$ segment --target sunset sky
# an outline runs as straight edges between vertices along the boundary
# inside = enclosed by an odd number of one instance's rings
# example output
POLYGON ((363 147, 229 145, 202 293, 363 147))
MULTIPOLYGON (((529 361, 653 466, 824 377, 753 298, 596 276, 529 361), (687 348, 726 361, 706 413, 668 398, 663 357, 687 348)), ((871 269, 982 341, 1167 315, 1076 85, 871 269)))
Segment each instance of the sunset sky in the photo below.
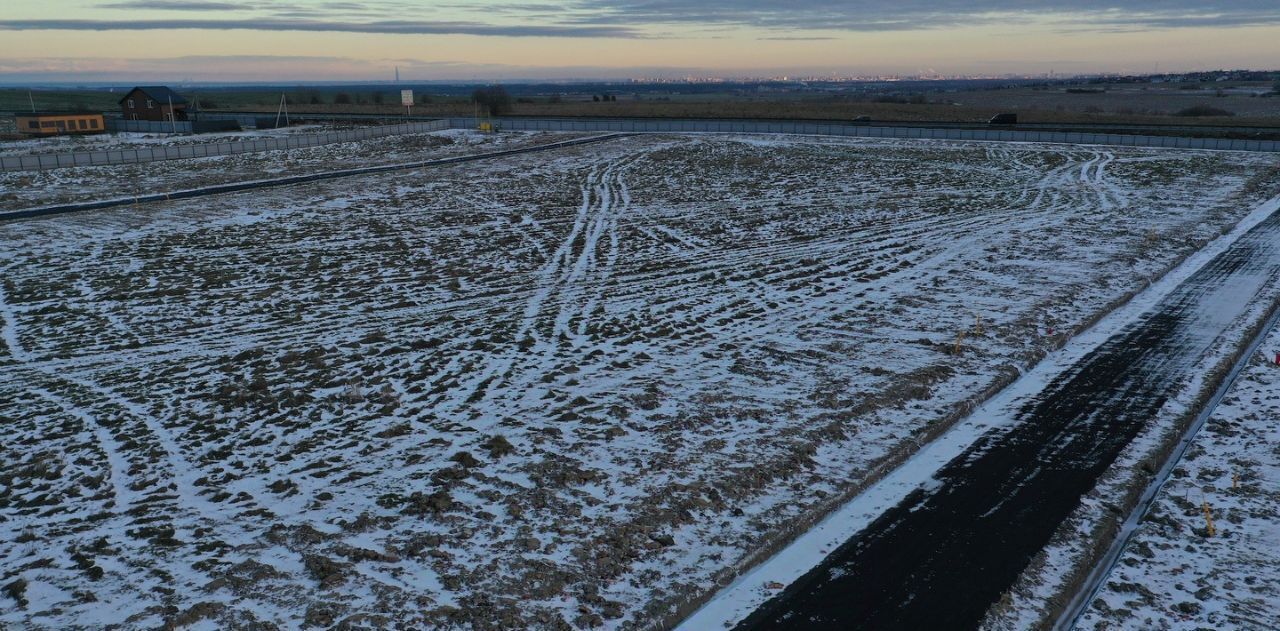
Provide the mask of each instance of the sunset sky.
POLYGON ((573 0, 569 2, 445 0, 439 2, 294 0, 282 2, 226 0, 9 0, 0 14, 0 82, 177 80, 204 81, 334 81, 391 79, 396 65, 406 80, 465 80, 710 75, 921 73, 1083 73, 1177 71, 1225 68, 1280 68, 1280 1, 1216 2, 1181 0, 1082 0, 1065 12, 1061 2, 956 0, 879 2, 824 0, 573 0))

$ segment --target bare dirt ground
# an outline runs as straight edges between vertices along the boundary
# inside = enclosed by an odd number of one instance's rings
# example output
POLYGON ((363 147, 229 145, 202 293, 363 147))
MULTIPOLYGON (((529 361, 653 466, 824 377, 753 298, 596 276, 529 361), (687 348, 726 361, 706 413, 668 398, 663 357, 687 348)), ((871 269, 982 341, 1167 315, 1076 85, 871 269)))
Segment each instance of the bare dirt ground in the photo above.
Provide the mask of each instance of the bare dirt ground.
MULTIPOLYGON (((0 583, 7 595, 0 622, 34 628, 208 624, 224 627, 350 624, 488 628, 628 628, 670 615, 673 605, 714 588, 716 576, 757 550, 782 525, 808 514, 965 401, 1238 220, 1276 187, 1276 156, 1061 146, 655 134, 510 159, 0 225, 0 409, 13 437, 0 447, 0 583)), ((116 168, 82 174, 81 185, 107 189, 124 176, 150 187, 168 177, 116 168)))
POLYGON ((1238 120, 1271 121, 1263 124, 1275 125, 1280 117, 1280 97, 1252 96, 1247 90, 1265 90, 1271 86, 1255 86, 1247 88, 1209 84, 1120 84, 1104 86, 1086 86, 1077 90, 1100 90, 1071 92, 1064 88, 1036 89, 1027 88, 949 93, 943 98, 966 108, 1002 108, 1012 111, 1037 112, 1083 118, 1092 116, 1096 123, 1110 118, 1120 120, 1128 119, 1150 121, 1162 118, 1166 124, 1239 124, 1238 120), (1173 116, 1179 112, 1194 107, 1206 107, 1232 112, 1234 117, 1193 117, 1173 116))

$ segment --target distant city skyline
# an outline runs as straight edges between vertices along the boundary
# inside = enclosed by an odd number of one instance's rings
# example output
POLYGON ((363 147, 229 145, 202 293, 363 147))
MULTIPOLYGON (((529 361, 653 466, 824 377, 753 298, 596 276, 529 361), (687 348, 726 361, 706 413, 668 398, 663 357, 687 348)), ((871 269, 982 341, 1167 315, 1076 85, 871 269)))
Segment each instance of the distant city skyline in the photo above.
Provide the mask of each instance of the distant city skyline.
POLYGON ((395 0, 368 2, 317 0, 253 3, 230 0, 14 0, 0 19, 0 82, 179 81, 390 81, 397 67, 404 81, 663 78, 733 76, 1012 75, 1184 72, 1225 68, 1267 69, 1280 65, 1280 5, 1273 0, 1218 3, 1208 7, 1186 0, 1083 0, 1064 12, 1052 3, 1030 1, 997 3, 907 0, 889 3, 794 0, 785 4, 748 0, 575 0, 559 3, 460 0, 435 6, 395 0))

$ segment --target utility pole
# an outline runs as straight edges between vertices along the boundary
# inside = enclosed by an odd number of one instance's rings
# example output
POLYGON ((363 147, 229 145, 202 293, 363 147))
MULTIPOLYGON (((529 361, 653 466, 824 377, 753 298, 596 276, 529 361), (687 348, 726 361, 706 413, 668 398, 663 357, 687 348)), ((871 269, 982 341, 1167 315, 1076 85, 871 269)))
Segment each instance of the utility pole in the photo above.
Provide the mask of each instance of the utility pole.
POLYGON ((168 97, 169 109, 169 116, 171 123, 171 128, 173 133, 176 134, 177 133, 176 124, 176 116, 173 108, 172 95, 171 93, 168 97))
POLYGON ((31 90, 29 90, 29 100, 32 114, 36 113, 36 109, 34 103, 33 95, 31 90))
POLYGON ((275 127, 279 127, 280 118, 282 111, 285 119, 286 126, 290 125, 287 109, 287 98, 285 93, 282 93, 280 103, 278 107, 277 115, 275 123, 275 127))

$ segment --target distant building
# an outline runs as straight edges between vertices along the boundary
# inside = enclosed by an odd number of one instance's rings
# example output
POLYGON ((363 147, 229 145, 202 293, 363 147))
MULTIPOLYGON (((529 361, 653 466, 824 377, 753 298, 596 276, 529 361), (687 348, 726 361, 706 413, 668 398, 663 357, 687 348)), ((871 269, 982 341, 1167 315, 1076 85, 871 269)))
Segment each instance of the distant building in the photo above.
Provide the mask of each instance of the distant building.
POLYGON ((15 114, 15 121, 19 133, 30 135, 44 136, 78 134, 92 134, 105 132, 104 116, 100 113, 35 112, 15 114))
POLYGON ((123 118, 129 120, 167 121, 174 120, 183 121, 187 120, 187 100, 166 86, 138 86, 129 91, 120 101, 123 118))

